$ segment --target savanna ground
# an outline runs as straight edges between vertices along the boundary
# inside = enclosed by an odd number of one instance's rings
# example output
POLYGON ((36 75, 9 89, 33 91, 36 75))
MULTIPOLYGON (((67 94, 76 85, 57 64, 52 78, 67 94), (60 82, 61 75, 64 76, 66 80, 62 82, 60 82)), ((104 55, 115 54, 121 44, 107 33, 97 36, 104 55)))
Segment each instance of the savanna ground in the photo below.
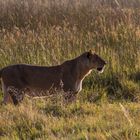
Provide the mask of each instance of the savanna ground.
MULTIPOLYGON (((49 139, 80 140, 140 140, 140 55, 140 0, 63 0, 0 0, 0 68, 10 64, 23 63, 42 65, 57 65, 68 59, 73 58, 85 51, 92 49, 103 57, 107 62, 107 66, 103 74, 100 75, 95 71, 83 81, 83 90, 79 94, 76 102, 68 105, 63 104, 61 94, 59 91, 56 96, 45 98, 47 99, 30 99, 27 96, 21 105, 15 107, 12 105, 0 106, 0 139, 5 140, 11 139, 12 140, 49 139)), ((2 99, 3 93, 0 90, 0 102, 2 99)))

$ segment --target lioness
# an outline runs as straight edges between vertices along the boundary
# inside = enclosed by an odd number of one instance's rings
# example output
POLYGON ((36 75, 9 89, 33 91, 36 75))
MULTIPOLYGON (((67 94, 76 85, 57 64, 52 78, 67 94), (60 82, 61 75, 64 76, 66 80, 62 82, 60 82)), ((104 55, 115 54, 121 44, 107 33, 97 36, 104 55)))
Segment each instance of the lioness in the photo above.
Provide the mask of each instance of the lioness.
MULTIPOLYGON (((52 87, 58 89, 62 88, 62 85, 59 83, 63 83, 63 89, 66 94, 68 94, 68 100, 74 99, 72 98, 77 96, 75 95, 82 90, 82 82, 85 77, 90 73, 92 69, 95 69, 100 72, 103 72, 104 67, 106 63, 105 61, 96 54, 91 51, 89 51, 82 54, 74 59, 66 61, 60 65, 48 67, 44 66, 38 66, 22 64, 12 65, 5 67, 4 68, 0 70, 0 75, 2 83, 2 89, 4 93, 4 96, 3 103, 5 103, 9 102, 10 97, 15 105, 23 98, 23 94, 25 94, 25 93, 18 93, 13 90, 9 90, 8 91, 9 87, 13 87, 18 90, 16 91, 20 91, 24 89, 32 90, 35 89, 36 91, 43 90, 48 90, 52 88, 52 87), (16 95, 17 93, 19 97, 22 94, 22 98, 18 99, 16 95)), ((39 96, 37 95, 34 92, 34 96, 39 96)))

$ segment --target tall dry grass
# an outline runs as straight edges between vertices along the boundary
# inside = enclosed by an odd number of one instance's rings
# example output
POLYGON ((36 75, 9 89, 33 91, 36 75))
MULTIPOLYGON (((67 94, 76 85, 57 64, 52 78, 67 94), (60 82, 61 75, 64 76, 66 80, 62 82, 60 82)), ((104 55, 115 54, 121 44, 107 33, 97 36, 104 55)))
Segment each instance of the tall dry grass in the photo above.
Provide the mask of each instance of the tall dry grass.
POLYGON ((44 65, 54 65, 59 64, 68 59, 74 58, 81 53, 90 49, 92 49, 99 54, 106 60, 108 64, 103 75, 99 76, 93 73, 85 82, 85 86, 87 86, 87 92, 94 92, 94 89, 103 88, 108 96, 114 99, 128 99, 132 101, 139 101, 139 90, 140 68, 140 13, 140 9, 139 11, 140 4, 138 0, 133 1, 121 1, 117 0, 111 1, 104 0, 96 1, 97 0, 79 1, 59 1, 55 0, 51 1, 47 0, 45 1, 23 0, 1 1, 0 2, 1 9, 0 13, 0 56, 1 58, 0 67, 15 63, 26 63, 44 65))

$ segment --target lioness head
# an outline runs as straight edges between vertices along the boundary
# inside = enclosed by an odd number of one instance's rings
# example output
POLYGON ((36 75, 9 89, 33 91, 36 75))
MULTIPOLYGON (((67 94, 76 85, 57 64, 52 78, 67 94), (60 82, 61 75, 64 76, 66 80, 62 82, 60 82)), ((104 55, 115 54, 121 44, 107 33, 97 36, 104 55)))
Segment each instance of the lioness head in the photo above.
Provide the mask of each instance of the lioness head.
POLYGON ((99 72, 102 73, 106 64, 106 62, 99 56, 95 53, 90 50, 91 51, 86 52, 86 55, 88 63, 88 67, 91 69, 95 69, 99 72))

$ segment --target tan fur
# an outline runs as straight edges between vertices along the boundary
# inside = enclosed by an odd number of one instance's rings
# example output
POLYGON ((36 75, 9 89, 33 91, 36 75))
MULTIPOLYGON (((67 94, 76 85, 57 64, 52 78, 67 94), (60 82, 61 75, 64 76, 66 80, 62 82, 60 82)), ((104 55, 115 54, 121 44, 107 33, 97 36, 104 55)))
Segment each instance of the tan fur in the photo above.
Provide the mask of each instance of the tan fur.
POLYGON ((7 98, 8 98, 9 94, 12 98, 15 105, 19 102, 18 97, 20 94, 20 101, 21 99, 21 95, 25 96, 24 95, 25 93, 19 91, 26 89, 30 91, 35 91, 33 96, 39 96, 39 91, 43 90, 44 91, 52 89, 59 89, 63 88, 64 92, 66 92, 67 95, 68 93, 68 100, 70 100, 70 98, 76 97, 76 93, 77 93, 82 90, 82 82, 87 75, 93 70, 91 69, 96 69, 99 71, 101 71, 106 63, 103 59, 102 59, 97 55, 95 54, 90 51, 82 54, 78 57, 74 59, 66 61, 62 64, 60 65, 48 67, 44 66, 38 66, 22 64, 12 65, 6 67, 1 70, 0 73, 2 79, 3 85, 3 91, 5 95, 4 102, 8 102, 7 98), (11 88, 9 87, 15 87, 13 88, 18 89, 15 93, 10 90, 6 90, 11 88))

